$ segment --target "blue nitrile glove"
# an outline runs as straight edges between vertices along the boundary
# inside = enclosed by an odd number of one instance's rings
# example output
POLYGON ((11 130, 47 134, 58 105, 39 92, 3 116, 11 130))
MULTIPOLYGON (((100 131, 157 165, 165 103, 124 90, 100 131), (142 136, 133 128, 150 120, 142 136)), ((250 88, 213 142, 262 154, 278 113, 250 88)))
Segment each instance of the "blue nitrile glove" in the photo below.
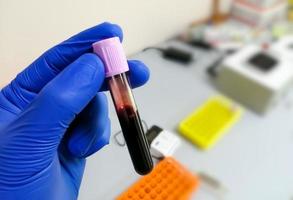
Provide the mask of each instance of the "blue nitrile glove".
MULTIPOLYGON (((99 57, 92 53, 92 43, 102 39, 117 36, 122 40, 122 31, 118 26, 108 23, 104 23, 82 32, 54 47, 46 52, 15 78, 10 84, 3 88, 0 94, 0 200, 7 200, 17 199, 24 200, 69 200, 77 198, 85 166, 85 158, 96 152, 109 142, 110 130, 110 121, 108 117, 108 112, 106 96, 101 91, 108 89, 104 81, 104 67, 99 57)), ((130 82, 134 88, 145 83, 149 77, 149 72, 145 65, 138 61, 129 61, 130 73, 130 82)))

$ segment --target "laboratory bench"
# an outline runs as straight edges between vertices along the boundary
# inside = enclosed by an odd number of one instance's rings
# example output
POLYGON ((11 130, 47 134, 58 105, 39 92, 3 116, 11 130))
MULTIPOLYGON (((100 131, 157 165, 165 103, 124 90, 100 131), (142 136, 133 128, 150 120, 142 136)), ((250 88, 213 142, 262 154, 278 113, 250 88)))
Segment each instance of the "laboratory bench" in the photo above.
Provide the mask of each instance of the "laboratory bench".
MULTIPOLYGON (((293 94, 293 90, 273 109, 263 116, 256 114, 248 109, 245 109, 240 119, 214 147, 206 151, 201 150, 181 136, 181 144, 173 156, 193 172, 204 172, 214 177, 224 185, 227 191, 223 199, 228 200, 290 200, 293 196, 293 94)), ((176 46, 192 51, 194 55, 194 61, 187 65, 163 59, 160 52, 155 49, 137 53, 129 58, 142 60, 150 68, 151 74, 149 82, 144 86, 133 90, 141 117, 149 127, 156 125, 177 134, 177 128, 180 121, 202 104, 210 97, 219 94, 206 72, 206 68, 221 55, 215 51, 206 51, 193 48, 177 41, 168 41, 158 46, 176 46)), ((114 140, 113 135, 121 130, 109 93, 109 105, 112 128, 112 134, 109 145, 87 159, 87 164, 79 196, 79 200, 113 200, 139 178, 133 168, 126 146, 122 147, 114 140)), ((198 191, 194 193, 192 199, 199 200, 219 199, 218 197, 200 187, 198 191)))

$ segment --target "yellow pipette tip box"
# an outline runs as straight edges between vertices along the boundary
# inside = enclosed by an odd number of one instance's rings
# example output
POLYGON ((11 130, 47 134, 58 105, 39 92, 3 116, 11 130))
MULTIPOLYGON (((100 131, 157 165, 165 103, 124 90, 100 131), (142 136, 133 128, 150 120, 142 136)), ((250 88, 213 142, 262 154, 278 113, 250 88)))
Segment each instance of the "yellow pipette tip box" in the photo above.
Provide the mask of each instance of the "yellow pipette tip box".
POLYGON ((216 96, 209 99, 201 106, 192 113, 180 123, 178 128, 179 132, 193 143, 197 145, 201 149, 206 150, 210 148, 227 132, 230 127, 238 121, 243 111, 239 106, 235 104, 230 100, 222 96, 216 96))

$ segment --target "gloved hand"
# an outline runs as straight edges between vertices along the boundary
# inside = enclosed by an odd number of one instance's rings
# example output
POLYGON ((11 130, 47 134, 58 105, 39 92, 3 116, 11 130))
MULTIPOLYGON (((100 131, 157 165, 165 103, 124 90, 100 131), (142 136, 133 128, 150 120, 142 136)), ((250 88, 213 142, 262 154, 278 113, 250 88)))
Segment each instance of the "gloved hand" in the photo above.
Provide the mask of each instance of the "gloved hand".
MULTIPOLYGON (((102 39, 117 36, 122 40, 122 30, 116 25, 105 23, 82 32, 54 47, 46 52, 23 71, 7 86, 0 92, 0 200, 7 200, 17 199, 26 200, 33 200, 37 199, 48 200, 69 200, 77 198, 86 162, 85 158, 96 152, 109 142, 110 130, 110 121, 108 117, 108 112, 106 96, 101 92, 107 89, 104 79, 104 66, 99 57, 92 53, 92 43, 102 39)), ((137 87, 145 83, 149 77, 149 72, 145 65, 138 61, 129 61, 131 86, 137 87)))

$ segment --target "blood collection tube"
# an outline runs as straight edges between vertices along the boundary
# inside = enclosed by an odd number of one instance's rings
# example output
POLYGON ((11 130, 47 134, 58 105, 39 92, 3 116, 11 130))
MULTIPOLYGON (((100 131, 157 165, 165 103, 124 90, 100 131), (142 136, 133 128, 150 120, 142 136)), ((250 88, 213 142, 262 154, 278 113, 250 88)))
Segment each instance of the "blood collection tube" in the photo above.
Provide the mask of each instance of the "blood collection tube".
POLYGON ((105 68, 106 77, 109 87, 110 92, 112 97, 125 140, 135 169, 137 173, 143 175, 148 174, 152 170, 153 166, 153 162, 150 154, 149 147, 146 137, 144 133, 140 117, 132 94, 131 88, 129 84, 128 77, 128 73, 129 69, 125 54, 121 43, 118 37, 111 38, 99 41, 93 44, 93 48, 94 52, 101 58, 104 64, 105 68))

